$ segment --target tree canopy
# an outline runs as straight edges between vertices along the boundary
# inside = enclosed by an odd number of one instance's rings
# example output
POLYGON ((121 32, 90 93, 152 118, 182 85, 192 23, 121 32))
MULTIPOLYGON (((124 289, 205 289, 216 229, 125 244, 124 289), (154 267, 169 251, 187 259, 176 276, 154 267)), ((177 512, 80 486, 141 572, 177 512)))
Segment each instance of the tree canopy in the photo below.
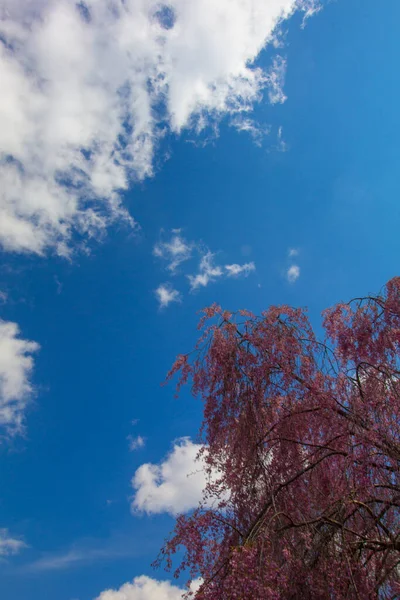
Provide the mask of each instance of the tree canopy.
POLYGON ((389 281, 380 295, 338 304, 322 313, 326 339, 317 340, 305 311, 287 306, 273 306, 257 317, 246 310, 233 314, 215 305, 205 310, 199 327, 204 330, 192 354, 178 356, 169 376, 179 373, 178 387, 190 382, 193 394, 204 401, 204 418, 200 433, 209 479, 201 505, 190 514, 178 516, 174 532, 162 550, 159 561, 171 568, 175 552, 183 550, 183 560, 174 573, 188 572, 191 579, 201 577, 204 582, 195 596, 197 600, 353 599, 400 598, 400 489, 399 472, 400 450, 400 277, 389 281))

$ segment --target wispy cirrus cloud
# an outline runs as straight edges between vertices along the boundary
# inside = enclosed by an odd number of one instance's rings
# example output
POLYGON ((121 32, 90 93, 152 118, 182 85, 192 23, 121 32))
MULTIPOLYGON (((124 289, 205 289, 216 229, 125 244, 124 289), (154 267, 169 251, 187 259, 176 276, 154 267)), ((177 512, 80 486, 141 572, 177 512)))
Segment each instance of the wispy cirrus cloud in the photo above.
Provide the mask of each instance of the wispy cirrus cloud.
POLYGON ((268 73, 266 78, 268 82, 268 96, 271 104, 281 104, 286 101, 287 97, 284 93, 283 89, 285 78, 287 62, 281 55, 274 58, 273 63, 268 73))
POLYGON ((19 570, 23 572, 34 573, 64 571, 81 568, 94 563, 117 561, 130 556, 136 556, 142 552, 147 544, 144 541, 140 549, 131 536, 115 534, 106 539, 98 538, 90 538, 79 540, 66 549, 54 552, 47 552, 39 554, 39 558, 31 562, 20 566, 19 570))
POLYGON ((261 146, 264 137, 270 134, 271 128, 270 126, 262 126, 255 121, 249 117, 241 114, 231 119, 231 126, 235 128, 237 131, 242 132, 249 134, 253 141, 256 145, 261 146))
POLYGON ((85 549, 71 549, 64 553, 45 556, 27 565, 25 569, 30 572, 37 572, 60 571, 83 566, 96 562, 107 561, 114 559, 122 558, 130 554, 122 550, 102 548, 87 548, 85 549))
POLYGON ((69 550, 63 554, 45 556, 33 562, 26 567, 26 570, 30 572, 39 572, 54 571, 67 570, 73 567, 91 563, 99 560, 111 558, 106 551, 97 549, 91 549, 89 550, 69 550))
POLYGON ((4 557, 17 554, 24 548, 27 546, 23 540, 12 537, 9 532, 7 528, 0 528, 0 557, 4 557))
POLYGON ((35 2, 20 0, 3 0, 0 12, 0 78, 3 84, 0 102, 0 244, 5 250, 43 254, 49 249, 68 256, 73 249, 75 231, 85 239, 101 236, 110 222, 120 218, 134 226, 134 221, 122 204, 121 195, 133 181, 141 180, 154 174, 154 157, 161 139, 168 131, 178 134, 184 129, 191 129, 195 135, 226 117, 230 118, 249 113, 265 92, 273 104, 285 99, 282 89, 286 61, 278 56, 266 72, 254 63, 265 45, 274 44, 276 28, 298 10, 309 16, 319 5, 318 0, 223 0, 211 3, 207 0, 170 0, 165 6, 154 0, 87 0, 77 3, 66 0, 42 0, 35 2))

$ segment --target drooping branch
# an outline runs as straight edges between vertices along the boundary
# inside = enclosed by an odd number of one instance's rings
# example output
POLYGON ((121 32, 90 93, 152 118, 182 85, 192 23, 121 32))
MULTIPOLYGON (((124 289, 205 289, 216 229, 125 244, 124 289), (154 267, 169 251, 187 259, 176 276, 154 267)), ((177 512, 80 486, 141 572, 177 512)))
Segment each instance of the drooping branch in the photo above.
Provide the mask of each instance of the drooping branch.
POLYGON ((394 598, 399 591, 400 535, 400 277, 389 281, 381 296, 356 299, 347 304, 339 304, 324 312, 325 340, 317 341, 304 311, 284 306, 269 308, 259 318, 244 310, 235 315, 214 306, 205 310, 202 326, 208 323, 193 354, 180 356, 171 373, 181 371, 179 386, 191 380, 193 394, 204 401, 204 417, 201 432, 207 451, 207 467, 210 473, 218 471, 218 482, 212 480, 205 491, 205 498, 215 497, 214 507, 178 518, 176 531, 164 550, 168 560, 181 547, 185 554, 181 569, 188 569, 193 577, 199 575, 205 581, 196 595, 197 600, 321 599, 394 598))

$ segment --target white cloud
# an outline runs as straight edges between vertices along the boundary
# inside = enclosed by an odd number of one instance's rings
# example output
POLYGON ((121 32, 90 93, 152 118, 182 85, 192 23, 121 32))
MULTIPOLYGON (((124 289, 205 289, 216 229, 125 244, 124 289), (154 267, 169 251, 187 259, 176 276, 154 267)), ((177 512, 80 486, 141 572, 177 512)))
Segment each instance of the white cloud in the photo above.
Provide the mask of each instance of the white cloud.
POLYGON ((288 257, 290 258, 294 258, 292 257, 298 256, 299 252, 299 250, 295 248, 289 248, 288 253, 288 257))
POLYGON ((263 137, 269 134, 271 130, 271 126, 266 126, 262 127, 252 119, 243 115, 238 115, 231 120, 231 126, 232 126, 239 131, 248 133, 251 137, 256 145, 261 146, 263 137))
POLYGON ((282 56, 278 56, 274 58, 273 63, 267 75, 267 80, 269 85, 269 89, 268 94, 271 104, 280 104, 284 103, 287 98, 283 91, 283 87, 285 79, 286 69, 286 61, 282 56))
POLYGON ((255 270, 255 266, 254 262, 250 262, 242 265, 237 264, 225 265, 225 268, 228 272, 228 277, 233 277, 241 275, 247 276, 249 273, 255 270))
POLYGON ((224 268, 227 277, 236 277, 240 275, 247 276, 250 272, 255 270, 255 266, 254 262, 251 262, 240 265, 241 264, 235 264, 225 265, 223 268, 214 264, 214 259, 215 255, 209 251, 202 256, 199 267, 199 272, 195 275, 187 275, 190 283, 191 291, 194 291, 200 287, 206 287, 209 283, 214 281, 218 278, 224 276, 224 268))
POLYGON ((167 269, 174 273, 179 265, 190 258, 193 246, 193 244, 186 241, 180 234, 180 230, 173 230, 173 235, 170 241, 166 242, 160 242, 155 245, 153 251, 154 255, 168 262, 167 269))
MULTIPOLYGON (((186 275, 192 292, 211 283, 222 277, 229 277, 248 276, 250 272, 255 270, 255 266, 254 262, 250 262, 242 264, 233 263, 222 266, 215 264, 215 254, 209 250, 200 241, 188 241, 182 237, 180 229, 173 229, 171 238, 167 242, 162 241, 156 244, 153 249, 153 254, 169 263, 167 267, 173 276, 177 274, 177 267, 182 263, 192 258, 193 253, 200 255, 200 260, 197 274, 186 275)), ((181 296, 179 292, 172 287, 170 283, 166 283, 159 286, 156 292, 161 307, 166 307, 171 301, 181 301, 181 296)))
POLYGON ((37 343, 20 338, 18 324, 11 322, 7 322, 0 319, 0 427, 4 427, 9 432, 21 430, 26 406, 33 392, 30 376, 34 365, 32 354, 40 348, 37 343))
POLYGON ((272 103, 283 101, 282 82, 285 62, 277 58, 269 72, 265 73, 253 63, 265 45, 273 42, 275 27, 298 10, 311 15, 319 0, 168 0, 169 13, 161 10, 158 0, 90 0, 78 4, 69 0, 3 0, 0 12, 0 77, 2 84, 0 103, 0 243, 6 250, 42 254, 50 247, 62 255, 69 254, 75 230, 87 237, 99 236, 113 219, 129 218, 121 203, 120 193, 128 188, 130 180, 152 176, 154 154, 159 140, 168 130, 178 134, 184 127, 198 131, 226 115, 232 116, 250 111, 266 88, 272 103))
POLYGON ((129 446, 129 450, 132 451, 144 447, 145 443, 145 439, 141 436, 139 434, 136 438, 130 435, 128 436, 129 446))
MULTIPOLYGON (((126 583, 117 590, 107 590, 102 592, 96 600, 181 600, 187 591, 172 584, 168 581, 159 581, 144 575, 134 578, 133 583, 126 583)), ((191 592, 195 592, 202 582, 199 579, 194 581, 190 587, 191 592)))
POLYGON ((199 267, 199 273, 195 275, 188 275, 189 280, 191 289, 193 291, 200 287, 204 287, 217 278, 222 276, 223 272, 222 268, 213 264, 214 260, 214 254, 209 251, 202 256, 199 267))
POLYGON ((294 283, 299 277, 300 275, 300 267, 297 265, 293 265, 288 268, 286 275, 287 279, 290 283, 294 283))
POLYGON ((13 555, 17 554, 20 550, 26 547, 26 544, 21 540, 10 537, 8 530, 3 527, 0 531, 0 557, 4 556, 13 555))
POLYGON ((278 129, 276 150, 280 151, 281 152, 286 152, 288 149, 288 145, 283 138, 283 128, 281 125, 278 129))
POLYGON ((158 464, 145 463, 138 468, 132 480, 132 485, 135 491, 132 507, 134 511, 144 512, 148 514, 162 513, 166 512, 172 515, 188 511, 198 506, 207 481, 203 459, 195 460, 201 446, 193 443, 189 438, 182 438, 175 443, 171 452, 162 463, 158 464))
POLYGON ((172 302, 180 302, 181 298, 180 293, 172 287, 169 283, 165 283, 160 285, 156 290, 155 293, 158 300, 160 308, 164 308, 168 306, 172 302))

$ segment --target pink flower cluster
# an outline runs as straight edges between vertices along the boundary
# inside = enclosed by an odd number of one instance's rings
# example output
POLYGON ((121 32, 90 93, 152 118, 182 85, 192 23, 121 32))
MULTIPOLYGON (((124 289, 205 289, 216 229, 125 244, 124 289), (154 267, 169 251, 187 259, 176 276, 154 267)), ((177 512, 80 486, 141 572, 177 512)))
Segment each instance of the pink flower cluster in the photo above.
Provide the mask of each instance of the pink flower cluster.
POLYGON ((218 483, 214 478, 205 491, 205 498, 214 498, 213 509, 204 501, 194 513, 178 517, 174 534, 163 549, 162 556, 170 567, 172 557, 179 549, 184 551, 183 560, 175 573, 188 572, 190 578, 202 577, 203 584, 195 596, 197 600, 256 600, 301 599, 308 600, 387 599, 400 597, 400 513, 400 277, 390 280, 381 296, 356 299, 348 304, 340 304, 324 312, 325 341, 317 341, 304 311, 285 306, 271 307, 258 318, 244 310, 235 316, 215 306, 205 310, 202 326, 211 319, 192 356, 180 356, 171 373, 181 372, 179 385, 191 381, 193 394, 204 401, 204 418, 201 433, 208 448, 207 461, 209 469, 220 474, 218 483))

